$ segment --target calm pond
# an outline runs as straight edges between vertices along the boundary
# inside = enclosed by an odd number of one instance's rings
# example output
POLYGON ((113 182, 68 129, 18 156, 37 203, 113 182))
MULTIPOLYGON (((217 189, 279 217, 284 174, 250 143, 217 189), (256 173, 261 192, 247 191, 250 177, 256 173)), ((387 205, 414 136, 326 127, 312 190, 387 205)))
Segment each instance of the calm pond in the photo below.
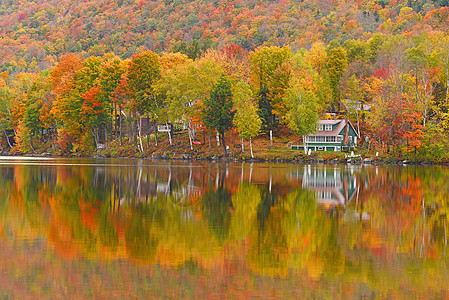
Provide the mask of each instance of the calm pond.
POLYGON ((232 164, 112 159, 69 159, 0 157, 0 298, 62 298, 66 299, 83 298, 190 298, 194 299, 243 298, 325 298, 449 298, 448 248, 449 169, 442 167, 335 166, 283 164, 232 164))

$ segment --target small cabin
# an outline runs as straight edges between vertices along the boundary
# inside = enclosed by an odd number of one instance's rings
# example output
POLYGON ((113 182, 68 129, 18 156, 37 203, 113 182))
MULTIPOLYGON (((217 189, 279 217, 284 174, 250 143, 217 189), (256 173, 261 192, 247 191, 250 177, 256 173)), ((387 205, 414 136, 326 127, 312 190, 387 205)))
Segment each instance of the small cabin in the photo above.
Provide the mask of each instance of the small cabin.
POLYGON ((350 121, 346 119, 327 119, 325 120, 319 120, 316 133, 311 134, 303 137, 303 145, 292 145, 290 149, 308 151, 309 149, 313 151, 350 151, 357 147, 359 137, 355 129, 350 121))

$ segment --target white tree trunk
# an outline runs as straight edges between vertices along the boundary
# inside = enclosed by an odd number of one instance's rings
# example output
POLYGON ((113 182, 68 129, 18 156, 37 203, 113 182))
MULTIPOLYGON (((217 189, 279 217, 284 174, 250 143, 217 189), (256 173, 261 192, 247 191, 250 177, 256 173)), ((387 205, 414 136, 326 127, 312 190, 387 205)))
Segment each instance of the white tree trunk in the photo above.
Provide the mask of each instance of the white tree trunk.
POLYGON ((218 134, 218 132, 216 133, 217 147, 221 146, 220 145, 219 132, 218 134))
POLYGON ((425 130, 426 124, 427 110, 427 109, 424 110, 423 123, 423 127, 425 130))
MULTIPOLYGON (((171 130, 168 131, 169 141, 170 145, 172 145, 172 143, 171 130)), ((168 128, 168 124, 166 123, 167 128, 168 128)))
POLYGON ((95 132, 91 127, 91 132, 94 138, 95 147, 97 150, 98 144, 96 136, 95 132))
POLYGON ((250 136, 250 147, 251 157, 254 158, 252 146, 252 140, 250 136))
POLYGON ((139 137, 140 147, 140 151, 142 152, 144 151, 142 141, 141 135, 142 119, 143 118, 139 117, 138 130, 139 137))
POLYGON ((242 137, 241 140, 242 154, 244 152, 244 148, 243 139, 242 137))
POLYGON ((157 131, 156 120, 154 123, 154 132, 155 144, 156 148, 158 146, 157 135, 157 131))
POLYGON ((303 136, 303 141, 305 154, 307 155, 307 149, 306 138, 307 137, 303 136))
POLYGON ((12 149, 13 148, 11 144, 10 143, 9 138, 5 130, 3 130, 4 133, 7 140, 7 142, 10 148, 12 149))
POLYGON ((188 131, 190 146, 191 150, 193 151, 192 136, 192 131, 190 127, 188 127, 188 131))

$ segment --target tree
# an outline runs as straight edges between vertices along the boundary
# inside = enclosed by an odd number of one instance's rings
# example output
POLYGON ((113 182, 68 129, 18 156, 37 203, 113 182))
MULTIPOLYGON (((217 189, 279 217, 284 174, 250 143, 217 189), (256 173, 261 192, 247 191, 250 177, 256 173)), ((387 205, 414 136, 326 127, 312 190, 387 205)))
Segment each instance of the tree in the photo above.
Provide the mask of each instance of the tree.
POLYGON ((334 104, 339 105, 340 103, 340 92, 339 87, 340 79, 342 75, 347 64, 347 54, 345 49, 341 47, 333 48, 328 47, 328 51, 327 70, 329 74, 329 83, 331 88, 332 94, 332 100, 334 104))
POLYGON ((320 109, 317 96, 309 87, 312 84, 301 81, 298 77, 294 77, 290 87, 287 91, 285 99, 286 106, 288 110, 286 114, 286 123, 291 130, 301 135, 306 135, 315 132, 318 124, 320 109))
POLYGON ((281 48, 277 47, 261 47, 256 49, 250 56, 253 83, 254 89, 259 96, 259 104, 264 130, 272 130, 275 126, 275 119, 273 114, 281 116, 285 114, 286 109, 282 100, 285 94, 292 73, 291 62, 292 53, 289 47, 286 46, 281 48))
MULTIPOLYGON (((379 93, 375 95, 372 104, 372 108, 368 120, 372 133, 383 143, 387 143, 387 147, 391 142, 394 151, 396 146, 400 146, 406 143, 410 146, 418 148, 421 144, 423 128, 421 124, 422 120, 422 116, 418 111, 416 103, 412 101, 411 93, 397 93, 398 87, 394 84, 399 81, 390 75, 387 79, 381 82, 379 88, 379 93)), ((409 75, 403 80, 409 84, 404 84, 405 90, 411 90, 412 79, 409 75)))
POLYGON ((0 74, 0 127, 2 131, 10 148, 14 147, 10 144, 10 140, 7 134, 6 130, 10 130, 14 128, 13 124, 12 115, 11 111, 14 104, 14 100, 10 85, 11 78, 10 73, 6 71, 1 73, 0 74))
MULTIPOLYGON (((249 139, 250 145, 251 157, 254 158, 251 139, 252 137, 257 136, 260 131, 262 125, 262 121, 259 117, 257 107, 253 100, 252 96, 252 92, 249 86, 244 81, 239 81, 233 88, 233 92, 236 111, 236 115, 234 120, 234 124, 236 128, 240 131, 240 137, 244 139, 249 139)), ((242 151, 243 149, 243 142, 242 144, 242 151)))
POLYGON ((218 54, 218 59, 223 62, 223 67, 226 73, 229 77, 237 80, 241 80, 248 83, 251 75, 251 71, 249 58, 249 54, 248 50, 244 50, 241 46, 235 44, 231 44, 221 49, 221 50, 218 54))
POLYGON ((133 56, 128 66, 128 74, 127 78, 130 91, 133 97, 133 101, 130 105, 131 110, 136 111, 142 114, 148 113, 154 105, 154 83, 160 78, 161 66, 158 55, 155 52, 147 51, 142 53, 133 55, 133 56))
POLYGON ((104 120, 104 103, 102 103, 99 94, 101 93, 99 87, 93 87, 82 95, 84 101, 80 113, 81 117, 81 121, 90 128, 95 142, 95 147, 97 147, 99 143, 99 134, 97 129, 104 120))
POLYGON ((186 122, 189 129, 189 136, 191 142, 194 137, 196 131, 192 129, 191 122, 197 122, 201 117, 201 112, 204 102, 210 97, 210 93, 216 83, 223 73, 223 69, 217 62, 206 57, 202 58, 194 62, 189 59, 175 65, 173 69, 166 71, 161 79, 159 87, 161 93, 165 94, 165 104, 167 111, 167 116, 171 121, 186 122))
POLYGON ((415 78, 415 82, 414 86, 416 103, 423 116, 423 126, 425 130, 429 112, 432 109, 437 110, 433 104, 433 94, 436 83, 438 79, 438 75, 440 71, 437 66, 437 55, 433 49, 431 41, 426 37, 424 37, 420 44, 406 51, 407 57, 410 61, 413 72, 415 78))
MULTIPOLYGON (((120 83, 122 74, 126 71, 126 64, 117 56, 113 53, 109 53, 104 56, 101 63, 100 71, 98 79, 98 84, 101 89, 101 93, 99 96, 104 104, 103 109, 112 111, 112 102, 114 105, 114 118, 115 132, 117 132, 117 102, 112 100, 116 100, 115 93, 117 88, 120 83)), ((105 130, 108 128, 105 126, 105 130)))
MULTIPOLYGON (((320 105, 324 106, 332 101, 332 92, 329 83, 328 69, 326 69, 327 53, 325 47, 320 43, 315 43, 309 52, 299 52, 294 55, 292 59, 293 77, 297 77, 303 84, 307 84, 304 87, 312 90, 318 98, 320 105)), ((289 84, 293 83, 291 80, 289 84)))
POLYGON ((444 83, 446 88, 445 93, 445 105, 448 106, 449 92, 449 37, 444 35, 439 35, 435 38, 438 38, 438 42, 437 42, 439 47, 438 51, 439 55, 439 64, 441 71, 441 76, 440 74, 441 79, 440 81, 444 83))
MULTIPOLYGON (((157 146, 157 138, 156 119, 166 123, 171 121, 169 120, 178 120, 181 116, 181 120, 185 116, 190 116, 192 112, 184 106, 185 107, 179 107, 176 105, 182 105, 187 104, 183 102, 184 90, 184 84, 192 83, 191 78, 190 78, 184 82, 187 76, 186 74, 188 71, 187 65, 193 64, 193 61, 187 57, 187 55, 178 52, 176 53, 165 53, 160 57, 161 67, 161 76, 155 87, 157 96, 161 102, 158 114, 153 114, 155 137, 155 143, 157 146)), ((189 125, 189 134, 190 142, 192 139, 191 128, 189 125)), ((171 135, 168 131, 170 144, 171 142, 171 135)), ((191 143, 191 149, 193 149, 193 145, 191 143)))
POLYGON ((304 54, 305 60, 309 63, 312 68, 316 70, 319 74, 322 74, 325 70, 325 68, 328 57, 326 50, 322 42, 317 42, 313 44, 310 50, 304 54))
MULTIPOLYGON (((139 120, 141 121, 141 116, 146 115, 155 114, 158 110, 160 105, 158 103, 155 91, 155 86, 161 75, 161 65, 159 56, 155 53, 150 51, 147 51, 142 53, 133 55, 128 66, 127 75, 128 91, 131 97, 128 106, 130 110, 136 118, 136 113, 140 114, 139 120)), ((141 137, 141 122, 137 123, 137 124, 141 149, 143 152, 143 147, 141 137)))
POLYGON ((79 122, 79 109, 81 108, 82 100, 81 96, 79 93, 76 81, 79 72, 83 66, 83 59, 81 56, 73 54, 62 55, 59 62, 50 70, 50 81, 52 84, 52 93, 56 96, 50 111, 51 115, 55 116, 58 127, 58 143, 64 150, 68 150, 71 146, 66 143, 65 140, 70 140, 69 137, 79 130, 81 126, 79 122))
POLYGON ((361 132, 360 131, 360 119, 362 111, 363 101, 363 86, 356 76, 352 75, 349 79, 347 83, 347 91, 346 96, 343 102, 348 113, 350 118, 354 116, 357 121, 357 125, 358 135, 360 136, 361 132))
POLYGON ((234 118, 235 112, 233 109, 233 102, 231 89, 231 85, 226 76, 222 75, 217 84, 213 86, 211 93, 210 98, 205 101, 202 113, 202 120, 208 129, 215 129, 221 135, 223 148, 225 156, 227 156, 227 151, 225 143, 225 132, 232 128, 232 122, 234 118))

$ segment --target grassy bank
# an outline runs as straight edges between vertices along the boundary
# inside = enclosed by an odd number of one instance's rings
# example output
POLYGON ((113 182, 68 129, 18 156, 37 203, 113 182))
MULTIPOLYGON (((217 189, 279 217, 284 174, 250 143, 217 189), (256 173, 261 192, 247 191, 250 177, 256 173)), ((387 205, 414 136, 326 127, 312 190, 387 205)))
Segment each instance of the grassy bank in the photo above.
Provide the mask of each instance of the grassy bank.
POLYGON ((315 151, 309 156, 302 151, 290 149, 290 145, 299 143, 300 137, 285 130, 274 133, 272 143, 268 135, 261 135, 252 140, 254 158, 251 157, 249 141, 243 140, 243 152, 241 141, 236 132, 228 132, 226 139, 228 156, 226 159, 222 144, 218 145, 216 137, 201 133, 197 134, 196 139, 201 145, 193 145, 193 150, 191 149, 187 131, 179 132, 173 136, 171 145, 167 134, 158 134, 157 138, 158 142, 156 146, 154 136, 151 136, 149 142, 145 137, 135 143, 133 139, 122 138, 122 146, 117 138, 98 150, 93 148, 87 151, 70 153, 61 150, 50 142, 42 144, 35 143, 33 152, 22 153, 15 148, 5 152, 14 155, 24 154, 33 155, 66 156, 112 157, 142 158, 218 160, 225 159, 236 161, 265 161, 341 163, 350 161, 356 163, 363 161, 375 164, 394 164, 401 163, 424 164, 449 164, 449 156, 441 155, 435 158, 435 154, 443 151, 432 151, 431 146, 426 152, 430 155, 403 152, 399 153, 381 153, 376 156, 376 149, 355 151, 355 156, 360 154, 361 158, 346 158, 350 153, 336 152, 327 152, 315 151))

